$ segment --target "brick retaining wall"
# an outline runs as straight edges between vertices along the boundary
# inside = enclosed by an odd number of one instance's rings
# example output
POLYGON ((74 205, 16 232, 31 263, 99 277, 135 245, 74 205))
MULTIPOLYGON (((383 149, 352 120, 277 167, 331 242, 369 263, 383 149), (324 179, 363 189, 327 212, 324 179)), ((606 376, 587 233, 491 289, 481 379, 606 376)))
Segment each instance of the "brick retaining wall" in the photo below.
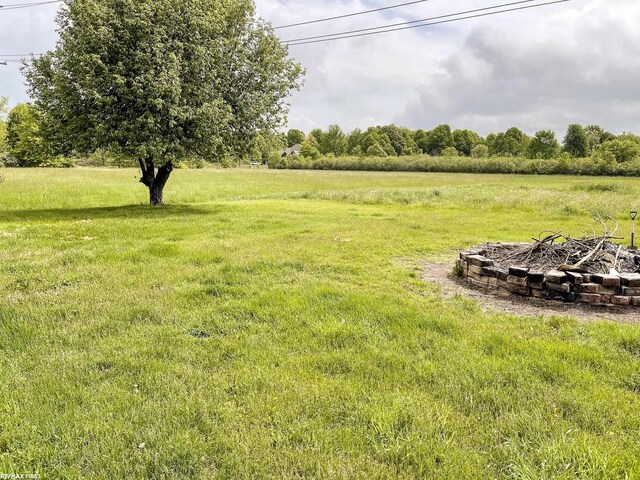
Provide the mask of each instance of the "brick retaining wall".
POLYGON ((631 306, 640 307, 640 273, 614 275, 573 273, 554 270, 544 272, 514 265, 508 269, 495 267, 494 261, 484 256, 484 251, 467 251, 460 253, 460 257, 456 264, 458 273, 474 286, 490 290, 495 293, 506 296, 514 294, 524 296, 569 302, 598 305, 631 306))

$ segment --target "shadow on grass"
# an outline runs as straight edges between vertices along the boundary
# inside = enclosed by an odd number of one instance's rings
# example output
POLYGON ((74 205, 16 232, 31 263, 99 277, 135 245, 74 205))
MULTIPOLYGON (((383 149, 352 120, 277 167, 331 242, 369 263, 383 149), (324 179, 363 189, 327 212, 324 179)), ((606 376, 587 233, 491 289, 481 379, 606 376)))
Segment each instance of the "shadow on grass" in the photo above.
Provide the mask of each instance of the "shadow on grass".
POLYGON ((162 207, 153 207, 142 205, 129 205, 127 206, 76 208, 38 209, 28 210, 10 210, 0 211, 0 222, 28 221, 33 222, 43 221, 47 222, 68 221, 114 219, 120 218, 127 219, 160 219, 198 215, 209 215, 222 212, 222 208, 218 206, 169 205, 162 207))

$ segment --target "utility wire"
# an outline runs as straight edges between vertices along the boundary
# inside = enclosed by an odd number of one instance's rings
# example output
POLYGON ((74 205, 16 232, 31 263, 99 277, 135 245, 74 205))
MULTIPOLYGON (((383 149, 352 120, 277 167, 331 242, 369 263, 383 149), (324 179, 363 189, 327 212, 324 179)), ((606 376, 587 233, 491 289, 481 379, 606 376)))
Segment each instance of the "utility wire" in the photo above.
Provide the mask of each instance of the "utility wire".
MULTIPOLYGON (((571 0, 557 0, 534 5, 530 5, 491 12, 472 15, 466 15, 468 14, 487 10, 491 10, 524 3, 527 3, 538 0, 521 0, 519 1, 473 10, 438 16, 425 19, 406 22, 402 23, 343 32, 296 39, 284 41, 282 43, 292 46, 320 43, 344 39, 354 38, 424 27, 495 15, 517 11, 541 7, 570 2, 571 0), (433 22, 433 20, 451 17, 465 15, 458 18, 437 21, 433 22), (405 26, 398 28, 391 28, 400 25, 405 26), (411 25, 415 23, 421 23, 418 25, 411 25)), ((0 55, 0 61, 11 62, 22 62, 22 59, 29 56, 40 56, 44 54, 30 54, 21 55, 16 54, 6 55, 0 55), (9 57, 20 57, 22 58, 16 59, 9 57)))
POLYGON ((0 58, 9 58, 13 57, 26 58, 32 56, 41 56, 44 54, 27 53, 25 54, 0 54, 0 58))
POLYGON ((372 27, 329 34, 306 37, 289 40, 283 40, 282 43, 291 43, 330 37, 341 36, 348 34, 364 32, 385 29, 398 26, 414 24, 463 15, 510 6, 521 4, 534 2, 540 0, 521 0, 515 2, 504 4, 491 6, 482 8, 454 13, 416 20, 372 27))
MULTIPOLYGON (((404 30, 419 28, 471 19, 491 16, 511 12, 541 7, 570 2, 571 0, 557 0, 539 4, 507 9, 499 11, 466 16, 462 17, 417 25, 412 25, 398 28, 394 28, 365 33, 359 33, 351 35, 346 35, 329 38, 291 43, 286 44, 289 46, 294 46, 328 42, 337 40, 361 37, 381 34, 404 30)), ((494 8, 501 8, 499 6, 494 8)), ((508 4, 502 5, 507 6, 508 4)))
POLYGON ((44 1, 28 3, 12 4, 4 5, 0 5, 0 12, 7 11, 34 7, 41 6, 58 3, 62 3, 62 0, 50 0, 48 1, 44 1))
POLYGON ((274 27, 275 30, 288 28, 324 22, 340 19, 363 15, 376 12, 393 9, 415 4, 422 3, 426 2, 431 0, 418 0, 405 3, 399 4, 363 11, 337 16, 330 17, 308 21, 274 27))

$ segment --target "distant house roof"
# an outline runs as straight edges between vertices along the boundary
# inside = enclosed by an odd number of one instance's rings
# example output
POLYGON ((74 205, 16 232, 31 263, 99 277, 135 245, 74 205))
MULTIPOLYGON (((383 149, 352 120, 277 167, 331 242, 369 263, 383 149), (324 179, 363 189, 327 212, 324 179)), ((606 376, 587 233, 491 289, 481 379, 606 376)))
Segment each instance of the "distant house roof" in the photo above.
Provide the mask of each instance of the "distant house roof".
POLYGON ((301 150, 301 144, 298 143, 289 148, 284 149, 280 151, 280 155, 283 157, 287 157, 287 156, 300 154, 301 150))

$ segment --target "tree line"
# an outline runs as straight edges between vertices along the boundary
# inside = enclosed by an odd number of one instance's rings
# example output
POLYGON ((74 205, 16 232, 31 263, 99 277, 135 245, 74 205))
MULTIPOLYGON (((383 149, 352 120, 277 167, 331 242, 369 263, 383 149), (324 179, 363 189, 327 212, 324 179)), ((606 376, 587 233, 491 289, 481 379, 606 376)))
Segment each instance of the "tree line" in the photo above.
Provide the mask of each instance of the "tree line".
MULTIPOLYGON (((630 133, 616 135, 597 125, 570 124, 561 144, 552 130, 541 130, 531 137, 516 127, 484 137, 468 129, 453 130, 447 123, 430 130, 413 130, 393 125, 371 127, 366 130, 356 129, 347 134, 337 125, 331 125, 327 130, 315 129, 306 134, 295 128, 285 133, 256 135, 242 157, 233 160, 216 158, 190 158, 182 160, 189 166, 199 166, 208 160, 233 165, 239 161, 269 161, 277 167, 282 163, 279 153, 281 149, 301 144, 301 157, 314 160, 324 157, 404 157, 420 155, 439 157, 466 157, 479 159, 492 157, 537 159, 582 158, 593 157, 607 161, 626 162, 640 158, 640 136, 630 133)), ((72 156, 58 155, 44 135, 41 114, 32 104, 19 104, 9 111, 7 97, 0 97, 0 162, 6 166, 25 167, 69 167, 76 163, 72 156)), ((125 167, 137 165, 135 160, 108 150, 98 150, 86 155, 81 161, 89 165, 125 167)))
POLYGON ((569 125, 561 144, 552 130, 542 130, 530 136, 514 126, 501 133, 492 133, 484 137, 470 130, 453 130, 447 123, 430 130, 412 130, 394 125, 371 127, 366 130, 356 129, 347 134, 337 125, 332 125, 327 130, 315 129, 306 134, 300 130, 292 129, 281 136, 281 143, 291 148, 295 144, 301 144, 301 156, 314 160, 324 156, 335 157, 351 156, 358 157, 399 157, 425 154, 429 156, 487 158, 491 157, 536 159, 540 160, 549 159, 597 157, 608 161, 625 162, 640 158, 640 136, 630 133, 615 135, 598 125, 583 126, 578 124, 569 125))

